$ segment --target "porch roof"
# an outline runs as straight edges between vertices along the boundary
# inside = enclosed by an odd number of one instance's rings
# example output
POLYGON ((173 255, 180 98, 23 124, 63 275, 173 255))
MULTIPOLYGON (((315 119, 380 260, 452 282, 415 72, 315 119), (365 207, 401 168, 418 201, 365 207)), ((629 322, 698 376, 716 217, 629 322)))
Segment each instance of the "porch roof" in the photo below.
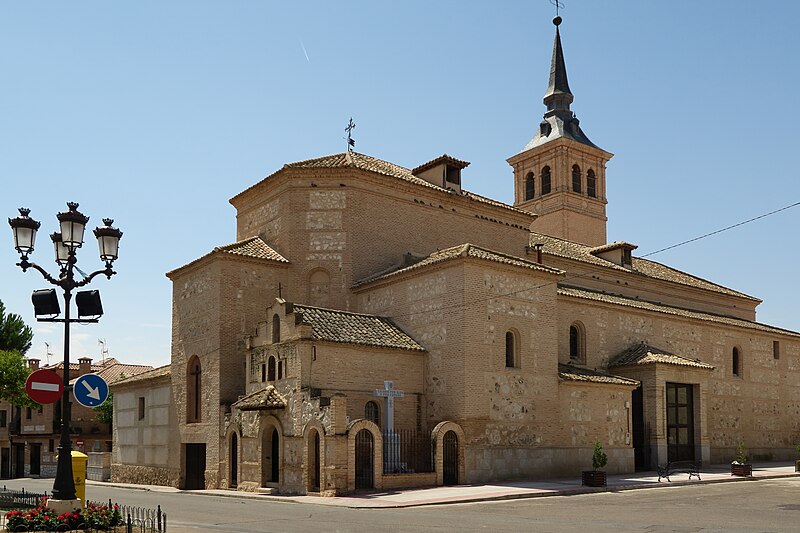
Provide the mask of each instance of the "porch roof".
POLYGON ((566 364, 558 363, 558 375, 560 379, 570 381, 590 382, 594 383, 635 386, 639 384, 637 380, 610 374, 591 369, 566 364))
POLYGON ((232 406, 242 411, 267 410, 272 409, 284 409, 287 405, 286 399, 276 390, 274 386, 269 385, 265 388, 245 396, 236 401, 232 406))
POLYGON ((653 347, 644 342, 642 342, 624 351, 614 358, 609 363, 609 368, 622 366, 652 364, 658 363, 692 367, 712 370, 714 367, 697 359, 693 359, 671 353, 665 350, 653 347))

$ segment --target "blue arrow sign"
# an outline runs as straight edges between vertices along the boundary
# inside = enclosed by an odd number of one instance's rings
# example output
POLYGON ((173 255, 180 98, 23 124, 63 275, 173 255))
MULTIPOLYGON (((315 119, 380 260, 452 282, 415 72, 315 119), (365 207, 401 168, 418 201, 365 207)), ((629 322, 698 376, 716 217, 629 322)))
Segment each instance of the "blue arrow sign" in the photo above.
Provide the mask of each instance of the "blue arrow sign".
POLYGON ((96 407, 103 403, 108 398, 109 392, 109 388, 107 383, 100 375, 89 373, 91 374, 85 374, 76 379, 73 389, 73 393, 75 398, 78 403, 86 407, 96 407))

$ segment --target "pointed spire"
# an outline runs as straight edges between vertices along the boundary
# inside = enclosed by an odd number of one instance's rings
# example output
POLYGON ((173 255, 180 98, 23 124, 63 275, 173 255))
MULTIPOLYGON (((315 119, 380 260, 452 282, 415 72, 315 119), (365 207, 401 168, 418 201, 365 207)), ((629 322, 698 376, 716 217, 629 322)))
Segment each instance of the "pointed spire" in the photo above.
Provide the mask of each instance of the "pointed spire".
POLYGON ((560 111, 569 113, 571 116, 570 105, 574 98, 569 88, 567 74, 558 25, 559 26, 562 20, 560 16, 556 16, 552 21, 556 27, 556 33, 554 43, 548 88, 543 101, 548 110, 548 114, 554 114, 560 111))

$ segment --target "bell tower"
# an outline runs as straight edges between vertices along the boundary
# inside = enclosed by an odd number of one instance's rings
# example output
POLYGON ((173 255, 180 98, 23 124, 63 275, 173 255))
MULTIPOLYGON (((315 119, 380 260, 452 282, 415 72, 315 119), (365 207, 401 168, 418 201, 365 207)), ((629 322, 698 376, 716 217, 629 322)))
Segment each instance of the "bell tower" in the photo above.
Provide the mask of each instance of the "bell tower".
POLYGON ((606 164, 613 155, 592 143, 581 129, 579 121, 569 107, 574 98, 569 88, 559 29, 562 19, 558 16, 553 19, 556 29, 548 87, 543 100, 546 111, 535 135, 522 151, 507 160, 514 170, 515 207, 539 215, 530 227, 533 231, 592 246, 606 245, 606 164))

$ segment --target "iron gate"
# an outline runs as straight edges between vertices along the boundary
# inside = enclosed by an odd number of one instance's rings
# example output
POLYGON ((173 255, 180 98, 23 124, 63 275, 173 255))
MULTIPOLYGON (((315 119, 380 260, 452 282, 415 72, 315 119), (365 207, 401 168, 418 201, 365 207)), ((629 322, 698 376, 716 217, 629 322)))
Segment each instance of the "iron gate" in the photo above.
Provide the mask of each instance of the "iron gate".
POLYGON ((456 433, 452 430, 446 432, 443 439, 443 481, 445 485, 454 485, 458 484, 458 438, 456 433))
POLYGON ((355 477, 356 490, 370 490, 374 488, 374 440, 371 432, 366 429, 362 429, 356 434, 355 445, 355 468, 356 472, 355 477))

